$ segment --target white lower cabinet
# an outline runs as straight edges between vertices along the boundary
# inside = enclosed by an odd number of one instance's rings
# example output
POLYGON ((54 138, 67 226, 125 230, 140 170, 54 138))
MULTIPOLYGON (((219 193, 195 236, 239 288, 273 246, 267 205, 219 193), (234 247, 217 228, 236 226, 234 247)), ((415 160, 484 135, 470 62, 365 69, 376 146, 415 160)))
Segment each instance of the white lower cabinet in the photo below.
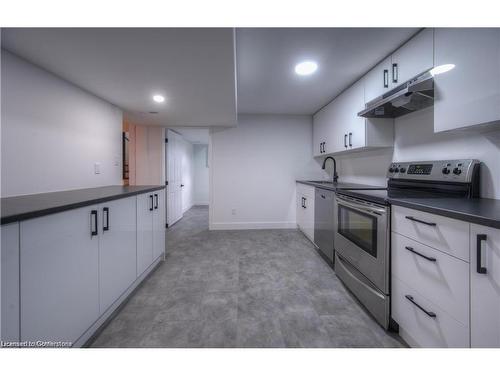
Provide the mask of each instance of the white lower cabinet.
POLYGON ((391 249, 392 297, 391 303, 392 317, 400 326, 400 334, 411 346, 432 347, 500 347, 500 229, 475 224, 398 206, 392 206, 392 245, 391 249))
POLYGON ((74 342, 99 318, 99 238, 98 207, 94 205, 20 222, 20 285, 21 307, 20 314, 21 340, 35 341, 40 340, 74 342))
POLYGON ((152 214, 154 210, 154 196, 151 192, 146 194, 137 195, 137 271, 136 275, 139 276, 153 263, 153 229, 152 214))
POLYGON ((463 324, 468 326, 469 318, 469 264, 466 262, 424 245, 394 232, 392 238, 392 262, 393 276, 405 281, 430 301, 439 306, 451 316, 463 324))
POLYGON ((165 253, 165 239, 166 241, 165 232, 166 225, 165 214, 165 193, 164 189, 159 191, 155 191, 153 195, 155 203, 154 207, 153 216, 153 259, 155 260, 161 256, 165 253))
POLYGON ((141 275, 155 260, 165 252, 165 215, 164 210, 165 204, 164 199, 165 195, 163 190, 137 195, 137 276, 141 275))
POLYGON ((471 223, 470 238, 471 259, 470 268, 471 292, 471 347, 500 347, 500 230, 471 223))
POLYGON ((98 209, 100 229, 99 238, 99 253, 100 309, 101 314, 107 310, 117 298, 133 283, 136 278, 136 197, 130 197, 107 202, 100 205, 98 209))
POLYGON ((1 225, 1 245, 0 249, 1 259, 0 285, 1 307, 0 337, 1 341, 8 342, 15 342, 19 341, 19 283, 14 281, 19 281, 19 222, 1 225))
POLYGON ((315 187, 299 183, 297 186, 297 195, 296 216, 297 226, 310 240, 314 242, 314 207, 315 187))
POLYGON ((91 336, 102 320, 109 315, 119 302, 145 272, 165 251, 165 233, 164 190, 157 190, 146 194, 107 201, 102 203, 57 213, 2 226, 1 278, 2 300, 2 325, 1 338, 5 341, 58 341, 79 345, 91 336))
POLYGON ((436 304, 432 302, 423 296, 415 289, 393 276, 392 281, 392 318, 399 323, 400 329, 400 334, 407 342, 410 346, 417 347, 437 347, 441 348, 446 347, 469 347, 469 326, 461 323, 436 304))

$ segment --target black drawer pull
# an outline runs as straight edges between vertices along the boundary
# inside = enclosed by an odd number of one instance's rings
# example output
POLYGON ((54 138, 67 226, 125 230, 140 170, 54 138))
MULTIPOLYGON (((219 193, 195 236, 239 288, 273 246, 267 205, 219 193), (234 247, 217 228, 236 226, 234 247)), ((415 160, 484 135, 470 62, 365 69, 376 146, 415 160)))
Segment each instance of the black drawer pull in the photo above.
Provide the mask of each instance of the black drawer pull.
POLYGON ((321 198, 326 199, 326 196, 322 194, 321 193, 321 198))
POLYGON ((98 214, 97 210, 91 210, 91 237, 98 235, 98 220, 97 216, 98 214), (94 228, 96 229, 93 229, 94 228))
POLYGON ((104 207, 103 210, 103 220, 107 224, 103 225, 103 231, 108 231, 109 229, 109 209, 108 207, 104 207), (105 220, 104 218, 105 216, 105 220))
POLYGON ((417 219, 411 216, 405 216, 406 219, 414 221, 420 223, 430 226, 435 226, 438 224, 434 223, 428 222, 417 219))
POLYGON ((482 241, 486 241, 487 239, 487 235, 485 234, 478 234, 477 237, 477 265, 476 269, 477 273, 482 274, 486 274, 487 272, 487 268, 482 266, 482 262, 481 245, 482 241))
POLYGON ((412 303, 416 306, 422 311, 430 317, 435 318, 436 318, 436 314, 433 312, 428 311, 421 306, 413 300, 415 299, 410 295, 405 295, 406 298, 412 303))
POLYGON ((384 69, 383 72, 383 84, 384 88, 388 88, 389 86, 389 74, 388 69, 384 69))
POLYGON ((429 257, 418 252, 413 249, 412 247, 407 246, 404 248, 411 252, 415 254, 432 262, 436 262, 436 258, 429 257))
POLYGON ((150 200, 150 206, 149 210, 152 211, 153 211, 154 207, 153 199, 153 195, 151 195, 149 196, 150 200))
POLYGON ((154 209, 158 209, 158 204, 159 200, 158 198, 158 194, 154 194, 155 200, 155 204, 154 209))

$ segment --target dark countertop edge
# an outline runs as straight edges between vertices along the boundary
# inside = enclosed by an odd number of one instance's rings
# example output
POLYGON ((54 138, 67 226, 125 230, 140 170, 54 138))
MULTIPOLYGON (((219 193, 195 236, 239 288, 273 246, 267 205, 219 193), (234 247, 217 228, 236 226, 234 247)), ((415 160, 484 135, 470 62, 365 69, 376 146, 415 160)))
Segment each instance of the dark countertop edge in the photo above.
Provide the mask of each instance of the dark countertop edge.
POLYGON ((464 212, 451 210, 443 208, 436 207, 403 200, 399 200, 396 198, 388 198, 388 202, 393 205, 401 206, 414 209, 459 220, 495 228, 500 229, 500 221, 494 219, 470 214, 464 212))
POLYGON ((296 183, 298 183, 315 187, 321 188, 327 190, 333 191, 337 191, 338 189, 337 187, 325 185, 318 183, 317 183, 301 180, 296 180, 296 183))
POLYGON ((159 184, 158 186, 146 188, 142 190, 140 190, 122 193, 106 197, 102 197, 89 200, 81 201, 69 204, 47 208, 48 209, 37 210, 19 214, 3 217, 1 217, 0 224, 1 225, 17 222, 39 217, 83 207, 128 197, 159 190, 165 189, 167 187, 159 184))
POLYGON ((294 182, 307 185, 315 187, 322 189, 333 191, 352 190, 387 190, 387 188, 382 186, 365 185, 359 183, 339 182, 339 184, 347 185, 352 184, 349 186, 343 187, 326 185, 321 183, 317 183, 305 180, 297 180, 294 182))

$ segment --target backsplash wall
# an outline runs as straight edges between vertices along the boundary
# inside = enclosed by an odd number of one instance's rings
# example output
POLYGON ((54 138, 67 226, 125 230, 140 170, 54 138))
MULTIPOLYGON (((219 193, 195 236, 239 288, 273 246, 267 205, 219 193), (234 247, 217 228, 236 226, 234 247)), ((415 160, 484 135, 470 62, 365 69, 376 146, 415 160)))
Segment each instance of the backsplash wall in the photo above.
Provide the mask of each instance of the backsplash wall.
POLYGON ((391 161, 399 161, 474 158, 481 161, 481 197, 500 199, 500 129, 481 133, 475 130, 449 133, 434 133, 433 126, 433 107, 395 119, 394 149, 370 151, 346 155, 338 157, 340 181, 346 181, 385 186, 387 169, 391 161))

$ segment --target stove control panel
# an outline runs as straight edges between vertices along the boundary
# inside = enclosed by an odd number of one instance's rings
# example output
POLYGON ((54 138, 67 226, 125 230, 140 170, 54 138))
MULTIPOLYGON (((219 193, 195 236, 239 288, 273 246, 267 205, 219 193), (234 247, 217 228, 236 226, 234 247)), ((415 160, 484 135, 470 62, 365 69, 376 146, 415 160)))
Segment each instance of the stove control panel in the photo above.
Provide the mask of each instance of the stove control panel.
POLYGON ((397 179, 423 180, 436 181, 470 182, 476 166, 479 166, 479 161, 474 159, 464 159, 462 160, 421 161, 413 162, 394 162, 389 166, 387 176, 388 178, 397 179))

